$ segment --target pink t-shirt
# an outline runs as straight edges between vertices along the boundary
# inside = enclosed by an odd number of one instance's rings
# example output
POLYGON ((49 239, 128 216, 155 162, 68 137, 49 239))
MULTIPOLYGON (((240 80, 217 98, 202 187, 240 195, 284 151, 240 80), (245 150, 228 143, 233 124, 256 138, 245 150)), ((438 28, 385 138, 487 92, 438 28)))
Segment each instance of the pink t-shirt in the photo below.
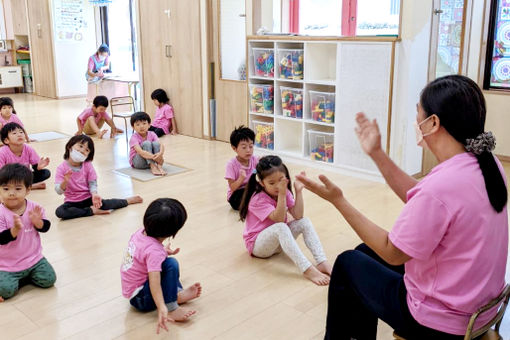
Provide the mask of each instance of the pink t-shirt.
MULTIPOLYGON (((93 58, 96 59, 97 62, 100 63, 100 61, 97 55, 98 54, 93 54, 95 55, 90 56, 88 62, 88 70, 92 72, 94 70, 95 66, 95 64, 93 58)), ((109 60, 109 56, 107 56, 104 61, 104 64, 102 65, 108 65, 109 60)))
POLYGON ((15 163, 19 163, 26 166, 30 169, 32 164, 38 164, 40 158, 36 151, 30 146, 24 143, 21 155, 22 156, 18 156, 13 153, 7 145, 0 147, 0 168, 7 164, 15 163))
POLYGON ((11 115, 8 120, 4 119, 5 118, 0 115, 0 123, 4 126, 9 123, 16 123, 23 127, 24 127, 23 123, 21 121, 17 115, 18 114, 11 114, 11 115))
MULTIPOLYGON (((461 153, 439 164, 421 181, 407 193, 407 202, 389 235, 390 240, 394 245, 412 258, 405 265, 404 283, 407 289, 407 301, 410 312, 419 323, 430 328, 453 334, 464 334, 471 314, 501 293, 504 287, 508 244, 508 218, 506 206, 500 214, 494 210, 489 201, 484 181, 477 159, 470 153, 461 153)), ((494 310, 480 316, 475 328, 485 323, 496 314, 494 310)), ((496 159, 504 178, 504 172, 498 160, 496 159)))
POLYGON ((121 277, 122 293, 125 298, 133 298, 133 293, 147 281, 149 272, 161 272, 161 265, 168 256, 161 242, 154 238, 144 234, 144 230, 142 227, 132 235, 125 253, 120 270, 121 277))
POLYGON ((152 123, 152 126, 163 129, 166 135, 167 134, 169 133, 169 129, 171 122, 171 120, 174 116, 173 108, 169 104, 165 104, 161 107, 158 107, 156 110, 154 119, 152 123))
MULTIPOLYGON (((91 106, 90 108, 86 108, 78 117, 78 118, 83 127, 90 116, 94 116, 94 113, 91 106)), ((96 124, 99 123, 102 119, 106 121, 107 120, 111 120, 111 118, 107 112, 105 110, 105 112, 94 117, 96 124)))
MULTIPOLYGON (((269 218, 269 215, 276 209, 277 201, 275 200, 264 191, 257 193, 255 193, 250 200, 248 207, 248 211, 245 222, 245 228, 243 235, 246 247, 250 254, 252 254, 256 239, 259 233, 271 225, 276 223, 269 218)), ((287 189, 286 198, 287 208, 289 209, 295 206, 295 201, 291 192, 287 189)), ((285 222, 287 222, 287 215, 285 218, 285 222)))
MULTIPOLYGON (((32 201, 26 200, 26 209, 21 218, 23 227, 18 234, 16 239, 4 245, 0 245, 0 271, 15 272, 21 271, 29 268, 34 265, 43 258, 41 242, 39 232, 36 230, 29 217, 29 212, 39 205, 32 201)), ((14 227, 14 213, 2 204, 0 204, 0 232, 14 227)), ((42 209, 43 219, 47 219, 43 208, 42 209)))
MULTIPOLYGON (((89 188, 89 182, 92 181, 97 180, 97 176, 94 168, 91 162, 83 162, 79 171, 73 171, 71 177, 68 182, 64 192, 65 202, 79 202, 89 198, 92 196, 89 188)), ((68 171, 72 169, 67 161, 65 161, 59 165, 56 170, 55 181, 56 184, 61 184, 64 180, 64 176, 68 171)))
POLYGON ((129 157, 129 161, 131 166, 133 166, 133 159, 137 153, 136 152, 134 147, 137 145, 141 145, 144 141, 147 141, 154 142, 159 140, 157 136, 154 132, 150 131, 148 131, 145 139, 139 134, 136 132, 133 133, 129 141, 130 150, 129 157))
MULTIPOLYGON (((237 157, 232 158, 226 165, 226 170, 225 179, 237 180, 239 178, 241 169, 245 170, 246 174, 246 178, 244 180, 242 184, 239 188, 243 187, 248 183, 249 179, 257 165, 258 161, 257 157, 252 155, 249 161, 249 165, 247 166, 242 165, 237 159, 237 157)), ((232 190, 228 184, 227 200, 229 200, 232 194, 232 190)))

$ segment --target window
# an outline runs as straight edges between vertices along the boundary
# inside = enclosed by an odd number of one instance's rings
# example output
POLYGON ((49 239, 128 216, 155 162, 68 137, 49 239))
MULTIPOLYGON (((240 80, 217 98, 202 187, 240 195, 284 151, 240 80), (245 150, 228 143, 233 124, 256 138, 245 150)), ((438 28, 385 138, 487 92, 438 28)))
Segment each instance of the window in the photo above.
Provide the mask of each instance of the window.
POLYGON ((399 33, 400 9, 400 0, 357 0, 357 20, 356 35, 366 36, 383 35, 393 35, 397 36, 399 33))
POLYGON ((299 33, 305 35, 328 36, 336 36, 341 35, 342 5, 342 0, 300 0, 299 5, 299 33))
POLYGON ((491 7, 489 21, 488 39, 484 77, 484 89, 510 89, 510 0, 491 0, 491 7))

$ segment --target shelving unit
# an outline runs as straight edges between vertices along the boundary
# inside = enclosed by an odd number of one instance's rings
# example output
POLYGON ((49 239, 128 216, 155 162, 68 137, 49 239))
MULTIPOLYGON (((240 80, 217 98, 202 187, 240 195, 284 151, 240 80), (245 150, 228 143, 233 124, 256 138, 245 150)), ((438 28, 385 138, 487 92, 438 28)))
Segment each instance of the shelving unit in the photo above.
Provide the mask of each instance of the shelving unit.
POLYGON ((391 123, 391 112, 394 54, 396 39, 392 38, 368 39, 357 39, 327 38, 322 40, 308 37, 287 37, 253 36, 248 38, 248 92, 252 84, 273 86, 273 114, 248 112, 248 120, 253 128, 253 123, 261 122, 272 125, 274 141, 270 144, 274 149, 255 147, 259 152, 276 154, 317 165, 341 168, 355 172, 371 175, 378 175, 377 170, 370 160, 362 151, 354 131, 356 113, 362 111, 372 118, 376 118, 380 127, 385 150, 389 148, 389 127, 391 123), (271 76, 261 76, 254 67, 267 64, 256 58, 261 48, 272 52, 273 71, 271 76), (300 58, 289 56, 290 51, 302 51, 302 63, 296 66, 299 72, 294 72, 294 63, 300 58), (293 110, 296 96, 301 102, 300 111, 293 110), (282 77, 279 62, 285 63, 283 69, 286 78, 282 77), (282 104, 282 89, 284 98, 282 104))

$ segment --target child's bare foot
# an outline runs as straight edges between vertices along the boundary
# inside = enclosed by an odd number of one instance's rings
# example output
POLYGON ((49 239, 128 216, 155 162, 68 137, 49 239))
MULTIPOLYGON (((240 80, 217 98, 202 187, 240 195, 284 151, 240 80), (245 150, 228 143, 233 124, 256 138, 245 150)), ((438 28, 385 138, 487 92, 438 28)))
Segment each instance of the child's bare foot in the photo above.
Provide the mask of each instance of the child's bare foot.
POLYGON ((201 284, 197 282, 185 289, 180 291, 178 294, 177 303, 182 304, 199 297, 201 294, 202 289, 201 284))
POLYGON ((105 129, 101 131, 100 132, 98 136, 99 139, 102 139, 103 137, 107 132, 107 130, 105 129))
POLYGON ((330 263, 326 260, 317 265, 316 268, 321 272, 326 275, 331 276, 332 271, 332 267, 330 263))
POLYGON ((330 280, 329 276, 326 275, 320 272, 317 268, 312 265, 303 273, 304 276, 311 281, 317 285, 322 286, 328 285, 330 280))
POLYGON ((111 213, 113 211, 111 210, 104 210, 91 206, 92 211, 94 215, 106 215, 111 213))
POLYGON ((192 310, 185 309, 181 307, 178 307, 178 308, 168 313, 168 317, 171 321, 180 322, 185 321, 190 317, 195 314, 196 314, 196 311, 192 310))
POLYGON ((0 303, 3 302, 4 302, 3 296, 2 298, 0 295, 0 303))
POLYGON ((32 185, 31 189, 33 190, 46 189, 46 184, 43 182, 39 182, 41 183, 36 183, 32 185))
POLYGON ((119 128, 116 128, 116 133, 121 133, 119 134, 124 133, 124 130, 119 128))
POLYGON ((157 165, 155 163, 151 163, 150 166, 151 173, 156 176, 161 176, 162 174, 159 169, 157 165))
POLYGON ((162 165, 158 164, 156 165, 158 169, 162 176, 163 176, 167 175, 166 171, 163 169, 162 165))
POLYGON ((142 203, 143 201, 142 197, 138 195, 134 196, 133 196, 126 199, 128 203, 129 204, 133 204, 142 203))

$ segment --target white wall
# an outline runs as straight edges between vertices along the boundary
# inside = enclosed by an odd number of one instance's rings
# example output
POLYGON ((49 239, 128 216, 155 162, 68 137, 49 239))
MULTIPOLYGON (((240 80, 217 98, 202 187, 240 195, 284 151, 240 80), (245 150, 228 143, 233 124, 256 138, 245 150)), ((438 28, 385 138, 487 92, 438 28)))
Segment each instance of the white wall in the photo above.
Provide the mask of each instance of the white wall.
POLYGON ((85 73, 87 69, 88 58, 97 51, 94 11, 94 7, 87 1, 83 1, 84 13, 84 18, 87 25, 83 32, 83 37, 82 41, 66 40, 59 39, 55 20, 56 15, 55 11, 58 0, 50 0, 50 7, 52 19, 55 63, 57 90, 57 97, 65 97, 86 95, 87 91, 87 83, 85 79, 85 73))
POLYGON ((419 99, 420 92, 427 82, 428 64, 430 41, 432 0, 405 0, 401 9, 402 15, 401 42, 397 43, 395 71, 395 80, 391 137, 393 147, 390 151, 390 157, 409 174, 415 174, 421 172, 422 156, 422 148, 416 145, 413 123, 416 119, 416 104, 419 99))

